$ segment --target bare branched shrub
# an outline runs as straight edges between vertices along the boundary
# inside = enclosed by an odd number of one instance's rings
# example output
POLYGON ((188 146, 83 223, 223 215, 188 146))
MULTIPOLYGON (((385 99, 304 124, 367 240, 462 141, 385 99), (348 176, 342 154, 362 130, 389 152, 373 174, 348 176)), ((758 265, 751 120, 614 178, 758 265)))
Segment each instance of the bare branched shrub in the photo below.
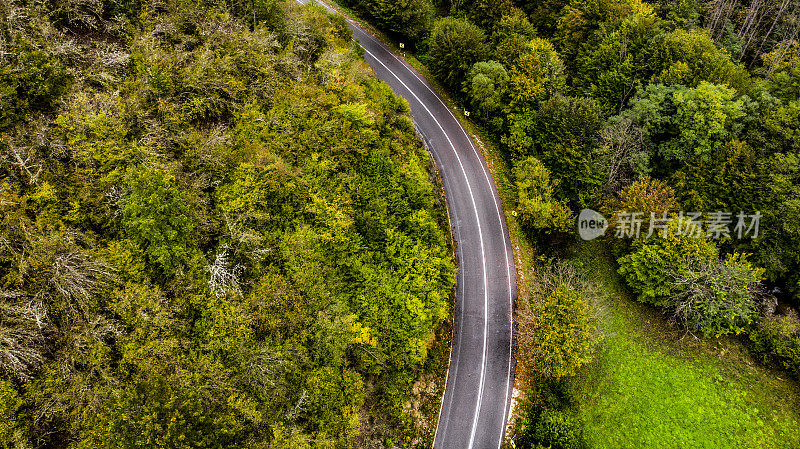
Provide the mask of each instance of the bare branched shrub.
MULTIPOLYGON (((21 6, 9 1, 4 1, 0 3, 0 11, 3 15, 1 23, 10 34, 17 32, 23 32, 31 20, 28 8, 21 6)), ((4 33, 0 33, 0 38, 4 38, 4 33)), ((7 54, 2 54, 4 58, 7 54)))
POLYGON ((330 49, 324 53, 316 64, 316 66, 320 71, 321 79, 324 85, 330 87, 334 84, 342 81, 342 73, 348 73, 341 69, 345 67, 345 65, 350 63, 351 58, 348 52, 342 51, 335 49, 330 49))
POLYGON ((253 387, 266 388, 273 388, 278 385, 279 381, 284 378, 286 372, 291 366, 286 354, 271 348, 260 348, 249 351, 246 355, 246 382, 253 387))
POLYGON ((532 301, 545 298, 551 294, 556 290, 563 287, 570 287, 586 296, 591 305, 596 305, 598 296, 597 287, 591 282, 572 264, 562 261, 537 269, 534 273, 534 277, 531 282, 533 289, 531 293, 532 297, 532 301))
POLYGON ((39 177, 42 173, 43 167, 37 156, 36 151, 31 145, 25 144, 16 139, 5 137, 0 144, 0 162, 4 165, 6 165, 14 171, 18 171, 28 185, 38 185, 39 177))
POLYGON ((114 278, 114 269, 103 261, 90 258, 83 249, 73 246, 58 254, 54 255, 52 262, 52 272, 50 283, 58 294, 67 299, 69 304, 75 305, 85 313, 87 300, 114 278))
MULTIPOLYGON (((739 61, 751 60, 747 68, 752 69, 771 46, 776 45, 778 53, 782 51, 780 41, 785 40, 791 40, 797 37, 800 13, 800 3, 794 0, 754 0, 742 2, 738 0, 705 0, 700 2, 701 9, 704 13, 703 25, 718 44, 723 42, 729 29, 735 33, 741 47, 738 57, 739 61)), ((771 75, 774 67, 767 65, 767 78, 771 75)))
POLYGON ((230 159, 230 148, 232 145, 231 137, 226 126, 220 124, 211 128, 202 135, 198 137, 199 156, 201 160, 211 165, 222 167, 228 166, 232 161, 230 159))
POLYGON ((118 46, 114 44, 97 47, 96 52, 96 59, 100 66, 109 71, 118 74, 125 70, 129 66, 131 58, 129 53, 118 46))
POLYGON ((37 329, 44 329, 47 318, 47 312, 46 307, 39 298, 28 298, 24 292, 18 291, 0 291, 0 308, 3 312, 4 316, 15 317, 20 320, 29 323, 33 323, 37 329))
POLYGON ((213 38, 219 42, 227 42, 236 39, 238 41, 242 36, 246 34, 247 29, 241 21, 234 20, 229 16, 223 16, 219 15, 210 20, 204 17, 197 17, 197 24, 200 36, 207 38, 213 38))
POLYGON ((89 299, 116 283, 115 268, 91 254, 92 243, 83 234, 75 230, 69 230, 43 235, 22 218, 14 224, 12 229, 7 228, 5 237, 0 240, 0 252, 10 264, 12 275, 8 278, 14 280, 27 297, 34 298, 47 305, 53 315, 64 317, 84 316, 89 307, 89 299))
POLYGON ((305 411, 306 411, 307 407, 306 402, 308 397, 308 393, 306 389, 304 389, 300 397, 296 403, 290 408, 286 411, 285 415, 288 420, 292 420, 296 418, 296 416, 305 411))
MULTIPOLYGON (((575 266, 567 262, 561 261, 550 265, 538 268, 533 274, 533 278, 530 282, 532 288, 530 294, 530 304, 521 303, 518 309, 520 334, 530 334, 528 327, 536 322, 536 308, 531 305, 542 302, 555 291, 561 288, 570 287, 584 296, 592 309, 596 318, 601 315, 602 309, 599 303, 599 293, 595 284, 587 280, 583 274, 578 271, 575 266)), ((519 337, 524 339, 525 335, 519 337)))
POLYGON ((73 67, 80 67, 86 65, 90 62, 90 58, 91 54, 84 45, 82 45, 75 39, 66 39, 62 40, 56 40, 48 50, 49 55, 68 64, 73 67))
POLYGON ((229 239, 235 243, 237 251, 243 252, 248 256, 255 260, 261 260, 269 254, 272 250, 271 248, 264 248, 260 246, 263 240, 262 236, 251 230, 246 225, 248 220, 254 217, 250 214, 241 214, 232 219, 225 213, 224 218, 229 239), (245 252, 241 248, 249 248, 245 252))
POLYGON ((708 10, 704 25, 711 31, 713 36, 718 39, 723 31, 724 29, 724 23, 728 21, 728 19, 738 3, 738 0, 710 0, 704 5, 708 10))
POLYGON ((600 335, 599 318, 602 314, 599 308, 598 293, 596 286, 585 278, 574 265, 565 262, 558 263, 538 269, 534 274, 531 284, 530 300, 519 302, 517 318, 518 330, 518 374, 521 383, 537 382, 536 378, 541 375, 559 377, 577 368, 587 361, 600 335), (553 348, 554 341, 564 337, 571 332, 577 332, 570 339, 553 348), (567 298, 563 303, 552 298, 567 298))
POLYGON ((315 27, 304 21, 295 21, 288 24, 287 30, 292 37, 294 42, 293 53, 298 56, 307 69, 314 65, 326 48, 327 44, 323 35, 315 27))
POLYGON ((120 186, 114 186, 110 187, 109 191, 105 194, 104 202, 109 209, 109 210, 113 211, 113 216, 116 217, 121 213, 120 205, 120 201, 124 198, 126 192, 124 188, 120 186))
POLYGON ((608 193, 614 192, 631 183, 637 174, 637 158, 641 158, 641 152, 643 144, 643 133, 640 127, 627 117, 610 124, 600 132, 604 153, 600 163, 606 178, 603 188, 608 193))
POLYGON ((136 146, 142 151, 140 162, 148 166, 155 166, 155 162, 166 158, 163 152, 165 142, 169 141, 169 135, 161 122, 157 120, 151 120, 148 124, 146 133, 136 142, 136 146))
POLYGON ((46 310, 44 304, 39 300, 28 298, 21 292, 2 291, 0 295, 0 370, 8 375, 24 381, 29 381, 32 377, 34 372, 44 361, 45 344, 44 331, 46 319, 46 310))
POLYGON ((155 36, 171 37, 177 35, 179 32, 177 27, 174 22, 164 17, 155 24, 151 33, 155 36))
POLYGON ((249 41, 253 48, 260 53, 278 53, 282 47, 281 43, 279 42, 277 34, 274 32, 260 27, 249 35, 249 41))
POLYGON ((798 20, 798 25, 794 28, 793 33, 789 39, 779 42, 773 52, 766 55, 762 55, 762 59, 767 67, 766 77, 771 78, 779 68, 786 68, 792 74, 796 68, 798 62, 797 53, 798 43, 795 39, 800 29, 800 20, 798 20), (791 52, 789 57, 786 58, 788 52, 791 52), (792 61, 787 64, 786 59, 792 61))
POLYGON ((44 157, 51 158, 61 158, 67 156, 68 148, 65 144, 51 133, 51 121, 46 117, 41 115, 33 118, 30 128, 30 137, 34 145, 40 149, 44 157))
POLYGON ((228 245, 223 245, 222 251, 218 252, 213 263, 206 268, 210 275, 209 280, 209 287, 212 293, 218 297, 227 296, 241 296, 242 292, 239 284, 239 280, 244 268, 240 265, 230 266, 228 259, 228 245))
POLYGON ((31 379, 34 371, 42 364, 44 358, 41 348, 41 335, 37 330, 28 328, 18 327, 8 327, 0 324, 0 368, 8 375, 26 381, 31 379))
POLYGON ((231 145, 231 139, 226 126, 222 124, 220 124, 211 128, 204 137, 201 143, 201 147, 208 153, 212 153, 218 148, 231 145))

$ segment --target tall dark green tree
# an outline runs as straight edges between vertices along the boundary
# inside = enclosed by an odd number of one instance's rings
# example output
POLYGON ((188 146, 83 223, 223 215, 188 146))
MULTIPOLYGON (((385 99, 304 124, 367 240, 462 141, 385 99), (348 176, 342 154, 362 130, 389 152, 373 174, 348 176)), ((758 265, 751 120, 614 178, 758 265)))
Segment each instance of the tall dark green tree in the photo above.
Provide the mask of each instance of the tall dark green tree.
POLYGON ((437 21, 434 25, 431 34, 429 46, 429 60, 433 74, 450 88, 459 89, 473 63, 485 60, 488 52, 486 35, 483 30, 466 19, 451 17, 446 17, 437 21))
POLYGON ((602 184, 602 171, 599 165, 599 131, 602 125, 602 113, 596 101, 586 98, 566 97, 557 95, 542 104, 537 111, 512 116, 508 134, 503 141, 515 158, 533 156, 540 160, 552 173, 558 184, 554 189, 557 198, 568 201, 570 207, 579 209, 589 205, 602 184))

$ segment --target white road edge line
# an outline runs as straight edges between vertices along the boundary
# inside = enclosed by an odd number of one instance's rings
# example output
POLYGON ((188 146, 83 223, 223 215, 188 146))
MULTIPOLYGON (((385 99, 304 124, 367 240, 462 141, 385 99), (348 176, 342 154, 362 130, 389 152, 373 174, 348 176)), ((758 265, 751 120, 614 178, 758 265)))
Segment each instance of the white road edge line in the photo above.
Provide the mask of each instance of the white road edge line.
MULTIPOLYGON (((498 448, 502 446, 502 442, 505 435, 505 430, 508 408, 508 398, 511 379, 511 368, 513 356, 513 295, 511 285, 511 272, 508 254, 508 246, 506 243, 511 240, 507 237, 506 227, 503 224, 500 209, 494 192, 493 185, 490 180, 484 163, 480 163, 486 180, 493 193, 492 196, 493 200, 503 233, 504 241, 504 253, 507 271, 507 286, 509 294, 509 311, 510 329, 508 367, 506 383, 505 401, 503 410, 503 426, 498 444, 498 448)), ((436 92, 431 89, 423 79, 418 76, 416 72, 407 66, 408 63, 394 55, 393 51, 387 51, 410 73, 441 103, 456 122, 469 142, 472 149, 479 161, 481 160, 471 138, 447 105, 444 102, 436 92)), ((375 42, 383 46, 384 44, 367 32, 364 33, 375 42)))
POLYGON ((476 220, 478 226, 479 238, 481 249, 484 291, 484 317, 483 350, 478 395, 472 429, 468 449, 472 448, 476 431, 485 380, 487 348, 488 318, 488 289, 486 265, 484 245, 480 220, 472 188, 460 157, 456 149, 449 136, 434 115, 427 107, 421 99, 414 93, 412 89, 401 80, 398 75, 394 72, 372 53, 365 48, 365 52, 368 54, 380 64, 400 82, 428 113, 440 129, 450 145, 459 163, 459 165, 466 181, 476 220))

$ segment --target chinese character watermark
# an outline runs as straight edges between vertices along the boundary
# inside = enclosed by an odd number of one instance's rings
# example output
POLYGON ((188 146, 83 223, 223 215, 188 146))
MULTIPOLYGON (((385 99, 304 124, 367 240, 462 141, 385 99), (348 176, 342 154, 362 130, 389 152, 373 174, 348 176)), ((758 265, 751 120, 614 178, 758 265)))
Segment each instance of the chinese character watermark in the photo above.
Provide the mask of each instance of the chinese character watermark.
POLYGON ((647 218, 644 212, 621 211, 617 213, 613 225, 601 214, 591 209, 583 209, 578 218, 578 230, 582 240, 590 240, 604 235, 609 227, 613 226, 613 236, 622 239, 659 236, 665 239, 670 233, 680 237, 723 239, 727 238, 746 239, 756 239, 759 235, 759 228, 762 215, 759 210, 752 214, 740 211, 736 214, 724 211, 700 212, 687 212, 681 211, 676 214, 669 214, 666 210, 659 213, 650 212, 647 218))

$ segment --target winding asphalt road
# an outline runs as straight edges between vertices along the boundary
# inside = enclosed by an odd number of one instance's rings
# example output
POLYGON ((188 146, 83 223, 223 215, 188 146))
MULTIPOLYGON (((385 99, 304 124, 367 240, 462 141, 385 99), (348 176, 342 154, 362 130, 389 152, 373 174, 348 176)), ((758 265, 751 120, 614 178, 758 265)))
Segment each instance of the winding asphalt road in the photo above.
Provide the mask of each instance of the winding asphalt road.
MULTIPOLYGON (((366 62, 373 67, 378 78, 387 83, 395 93, 408 101, 412 118, 438 165, 447 199, 452 231, 456 244, 456 254, 459 267, 456 286, 455 323, 448 375, 434 442, 434 448, 451 449, 498 448, 503 441, 513 384, 514 361, 512 356, 513 306, 516 299, 516 282, 512 249, 498 194, 490 172, 472 140, 443 100, 420 74, 377 39, 348 19, 355 39, 364 47, 366 62)), ((324 3, 318 2, 331 12, 336 12, 324 3)), ((310 0, 297 0, 304 4, 310 0)))

